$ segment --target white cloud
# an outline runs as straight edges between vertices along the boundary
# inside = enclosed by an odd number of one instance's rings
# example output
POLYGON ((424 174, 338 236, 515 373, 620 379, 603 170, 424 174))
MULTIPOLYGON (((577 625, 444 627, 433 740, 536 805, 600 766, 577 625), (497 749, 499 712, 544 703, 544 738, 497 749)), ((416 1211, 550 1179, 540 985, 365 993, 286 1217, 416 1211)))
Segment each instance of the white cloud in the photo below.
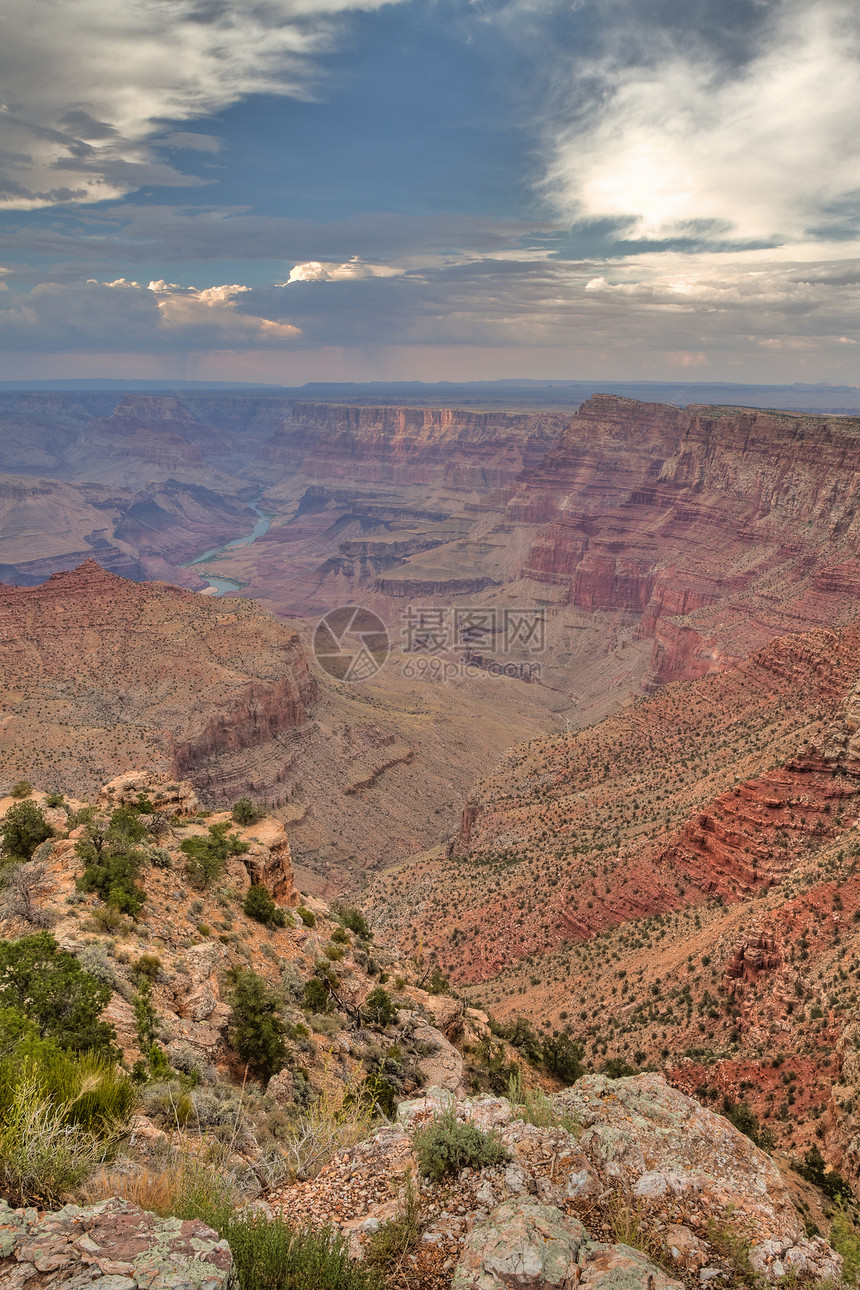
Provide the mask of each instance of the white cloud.
POLYGON ((90 348, 111 349, 118 345, 145 351, 268 348, 287 346, 302 335, 298 326, 237 308, 238 301, 253 294, 250 287, 240 284, 228 284, 199 289, 159 280, 145 284, 121 277, 110 282, 90 280, 81 285, 41 284, 0 310, 0 342, 9 349, 39 348, 50 352, 90 348))
POLYGON ((333 17, 350 10, 372 10, 398 0, 73 0, 29 0, 6 6, 0 68, 4 100, 0 108, 0 205, 26 210, 63 201, 90 202, 118 197, 145 184, 193 184, 200 181, 183 175, 159 158, 159 135, 168 148, 213 148, 203 135, 199 144, 185 132, 165 133, 164 121, 187 122, 219 111, 247 94, 261 92, 307 97, 310 58, 328 44, 333 17))
POLYGON ((403 275, 404 269, 389 265, 373 264, 363 261, 357 256, 344 263, 309 261, 295 265, 291 270, 287 282, 279 285, 287 285, 297 282, 317 282, 356 281, 374 277, 390 277, 403 275))
POLYGON ((640 239, 672 237, 698 231, 709 221, 730 240, 790 241, 846 211, 860 187, 860 15, 851 0, 771 0, 751 58, 731 69, 700 39, 691 53, 670 28, 661 31, 631 66, 630 29, 622 22, 608 25, 611 50, 594 65, 578 69, 593 79, 588 112, 571 106, 569 119, 554 119, 546 182, 560 208, 571 218, 630 221, 625 235, 640 239))

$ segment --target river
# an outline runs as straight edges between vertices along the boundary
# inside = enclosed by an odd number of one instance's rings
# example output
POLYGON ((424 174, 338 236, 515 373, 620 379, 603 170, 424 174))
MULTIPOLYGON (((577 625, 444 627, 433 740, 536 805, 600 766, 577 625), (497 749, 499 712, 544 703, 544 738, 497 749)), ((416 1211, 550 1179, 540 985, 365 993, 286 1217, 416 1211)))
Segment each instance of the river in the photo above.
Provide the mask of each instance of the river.
POLYGON ((234 580, 207 574, 195 567, 215 559, 223 553, 249 545, 269 530, 271 518, 263 513, 256 502, 248 506, 257 514, 258 518, 249 534, 219 546, 207 550, 184 566, 188 568, 195 568, 199 575, 206 580, 212 590, 209 594, 220 596, 240 589, 243 584, 234 580))

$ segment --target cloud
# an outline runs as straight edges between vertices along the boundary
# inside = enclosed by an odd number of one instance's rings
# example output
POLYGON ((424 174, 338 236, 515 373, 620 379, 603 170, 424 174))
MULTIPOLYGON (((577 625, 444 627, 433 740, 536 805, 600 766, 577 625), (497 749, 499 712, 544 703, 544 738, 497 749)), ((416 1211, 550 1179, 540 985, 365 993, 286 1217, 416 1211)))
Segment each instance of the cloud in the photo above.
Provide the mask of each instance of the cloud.
POLYGON ((277 285, 288 285, 295 282, 319 282, 358 281, 374 277, 386 277, 399 276, 405 270, 394 266, 368 263, 355 256, 348 261, 340 264, 317 261, 310 261, 296 265, 291 269, 287 283, 277 285))
POLYGON ((575 60, 570 91, 558 91, 559 66, 555 73, 556 96, 550 117, 545 190, 572 221, 614 219, 627 238, 662 239, 692 234, 725 241, 775 244, 845 225, 846 214, 857 230, 856 196, 860 188, 860 137, 855 127, 860 109, 860 14, 850 0, 774 0, 758 7, 759 24, 747 33, 751 47, 742 56, 709 37, 710 19, 716 16, 717 0, 710 0, 644 32, 632 7, 607 0, 595 8, 607 11, 603 49, 590 60, 575 60))
POLYGON ((4 99, 0 112, 0 205, 23 210, 65 202, 92 202, 119 197, 147 184, 186 186, 202 182, 161 160, 159 147, 211 149, 206 136, 165 130, 164 122, 188 122, 213 114, 251 93, 309 96, 314 57, 331 44, 334 19, 348 11, 372 10, 398 0, 134 0, 29 0, 26 5, 7 5, 0 62, 4 99))
MULTIPOLYGON (((14 297, 12 291, 0 292, 0 343, 10 355, 23 352, 157 355, 166 366, 186 355, 225 354, 221 374, 239 379, 268 353, 272 372, 278 355, 306 356, 314 371, 323 371, 323 355, 390 355, 380 370, 409 375, 409 352, 475 353, 486 371, 491 351, 509 354, 509 374, 547 373, 552 354, 558 376, 635 373, 656 376, 690 367, 717 379, 856 380, 856 356, 860 335, 860 261, 790 263, 749 253, 735 257, 651 252, 611 263, 594 259, 575 262, 492 259, 464 261, 382 276, 319 276, 259 287, 235 282, 194 287, 158 280, 146 284, 129 278, 83 284, 47 283, 14 297)), ((465 357, 450 369, 469 374, 465 357)))
POLYGON ((300 328, 282 319, 273 319, 237 309, 237 301, 252 290, 243 284, 221 285, 200 289, 157 280, 146 285, 122 277, 110 282, 90 281, 82 285, 41 284, 0 309, 0 343, 9 350, 40 350, 54 352, 97 349, 108 353, 120 348, 153 352, 280 347, 294 343, 301 334, 300 328))
POLYGON ((93 277, 108 272, 97 265, 259 260, 284 262, 285 267, 308 270, 308 264, 319 264, 323 271, 361 265, 378 274, 396 263, 401 269, 463 255, 480 256, 522 255, 525 247, 545 249, 562 230, 562 225, 544 220, 508 220, 485 216, 440 215, 420 216, 386 213, 361 214, 342 220, 318 224, 278 216, 260 215, 235 207, 146 206, 127 203, 102 211, 84 208, 52 214, 52 221, 26 222, 5 231, 4 248, 8 254, 68 259, 62 271, 80 279, 82 262, 93 277))

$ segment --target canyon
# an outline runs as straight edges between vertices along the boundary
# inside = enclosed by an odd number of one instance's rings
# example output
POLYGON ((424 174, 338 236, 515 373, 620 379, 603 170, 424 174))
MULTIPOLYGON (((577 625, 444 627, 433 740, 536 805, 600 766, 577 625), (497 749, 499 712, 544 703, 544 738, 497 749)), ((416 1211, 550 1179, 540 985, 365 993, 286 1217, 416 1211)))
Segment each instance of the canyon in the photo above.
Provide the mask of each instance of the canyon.
POLYGON ((189 782, 211 808, 247 795, 264 802, 289 835, 296 884, 316 899, 352 890, 397 961, 432 962, 503 1028, 530 1017, 544 1039, 565 1034, 584 1045, 587 1060, 630 1071, 658 1067, 676 1088, 716 1107, 744 1104, 787 1154, 822 1146, 832 1167, 860 1182, 860 1124, 854 1106, 860 954, 860 682, 858 418, 695 404, 682 408, 596 393, 579 408, 431 408, 213 395, 194 399, 131 394, 79 403, 42 395, 17 410, 0 462, 0 663, 3 673, 0 779, 32 778, 40 790, 92 795, 103 782, 136 766, 189 782), (355 604, 376 613, 389 630, 390 656, 372 677, 354 685, 329 674, 313 656, 318 619, 334 607, 355 604), (232 581, 235 595, 198 594, 218 578, 232 581), (263 515, 255 540, 235 545, 263 515), (541 630, 508 631, 524 617, 541 630))

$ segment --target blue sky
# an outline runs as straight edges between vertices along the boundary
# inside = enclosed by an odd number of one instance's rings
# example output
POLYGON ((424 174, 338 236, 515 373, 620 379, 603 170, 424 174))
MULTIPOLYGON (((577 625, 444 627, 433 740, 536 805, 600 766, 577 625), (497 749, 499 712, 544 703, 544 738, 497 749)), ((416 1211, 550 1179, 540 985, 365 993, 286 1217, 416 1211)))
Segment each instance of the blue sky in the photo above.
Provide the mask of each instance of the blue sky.
POLYGON ((5 0, 0 127, 0 377, 155 376, 298 382, 305 379, 655 378, 858 382, 860 16, 846 0, 227 0, 5 0))

